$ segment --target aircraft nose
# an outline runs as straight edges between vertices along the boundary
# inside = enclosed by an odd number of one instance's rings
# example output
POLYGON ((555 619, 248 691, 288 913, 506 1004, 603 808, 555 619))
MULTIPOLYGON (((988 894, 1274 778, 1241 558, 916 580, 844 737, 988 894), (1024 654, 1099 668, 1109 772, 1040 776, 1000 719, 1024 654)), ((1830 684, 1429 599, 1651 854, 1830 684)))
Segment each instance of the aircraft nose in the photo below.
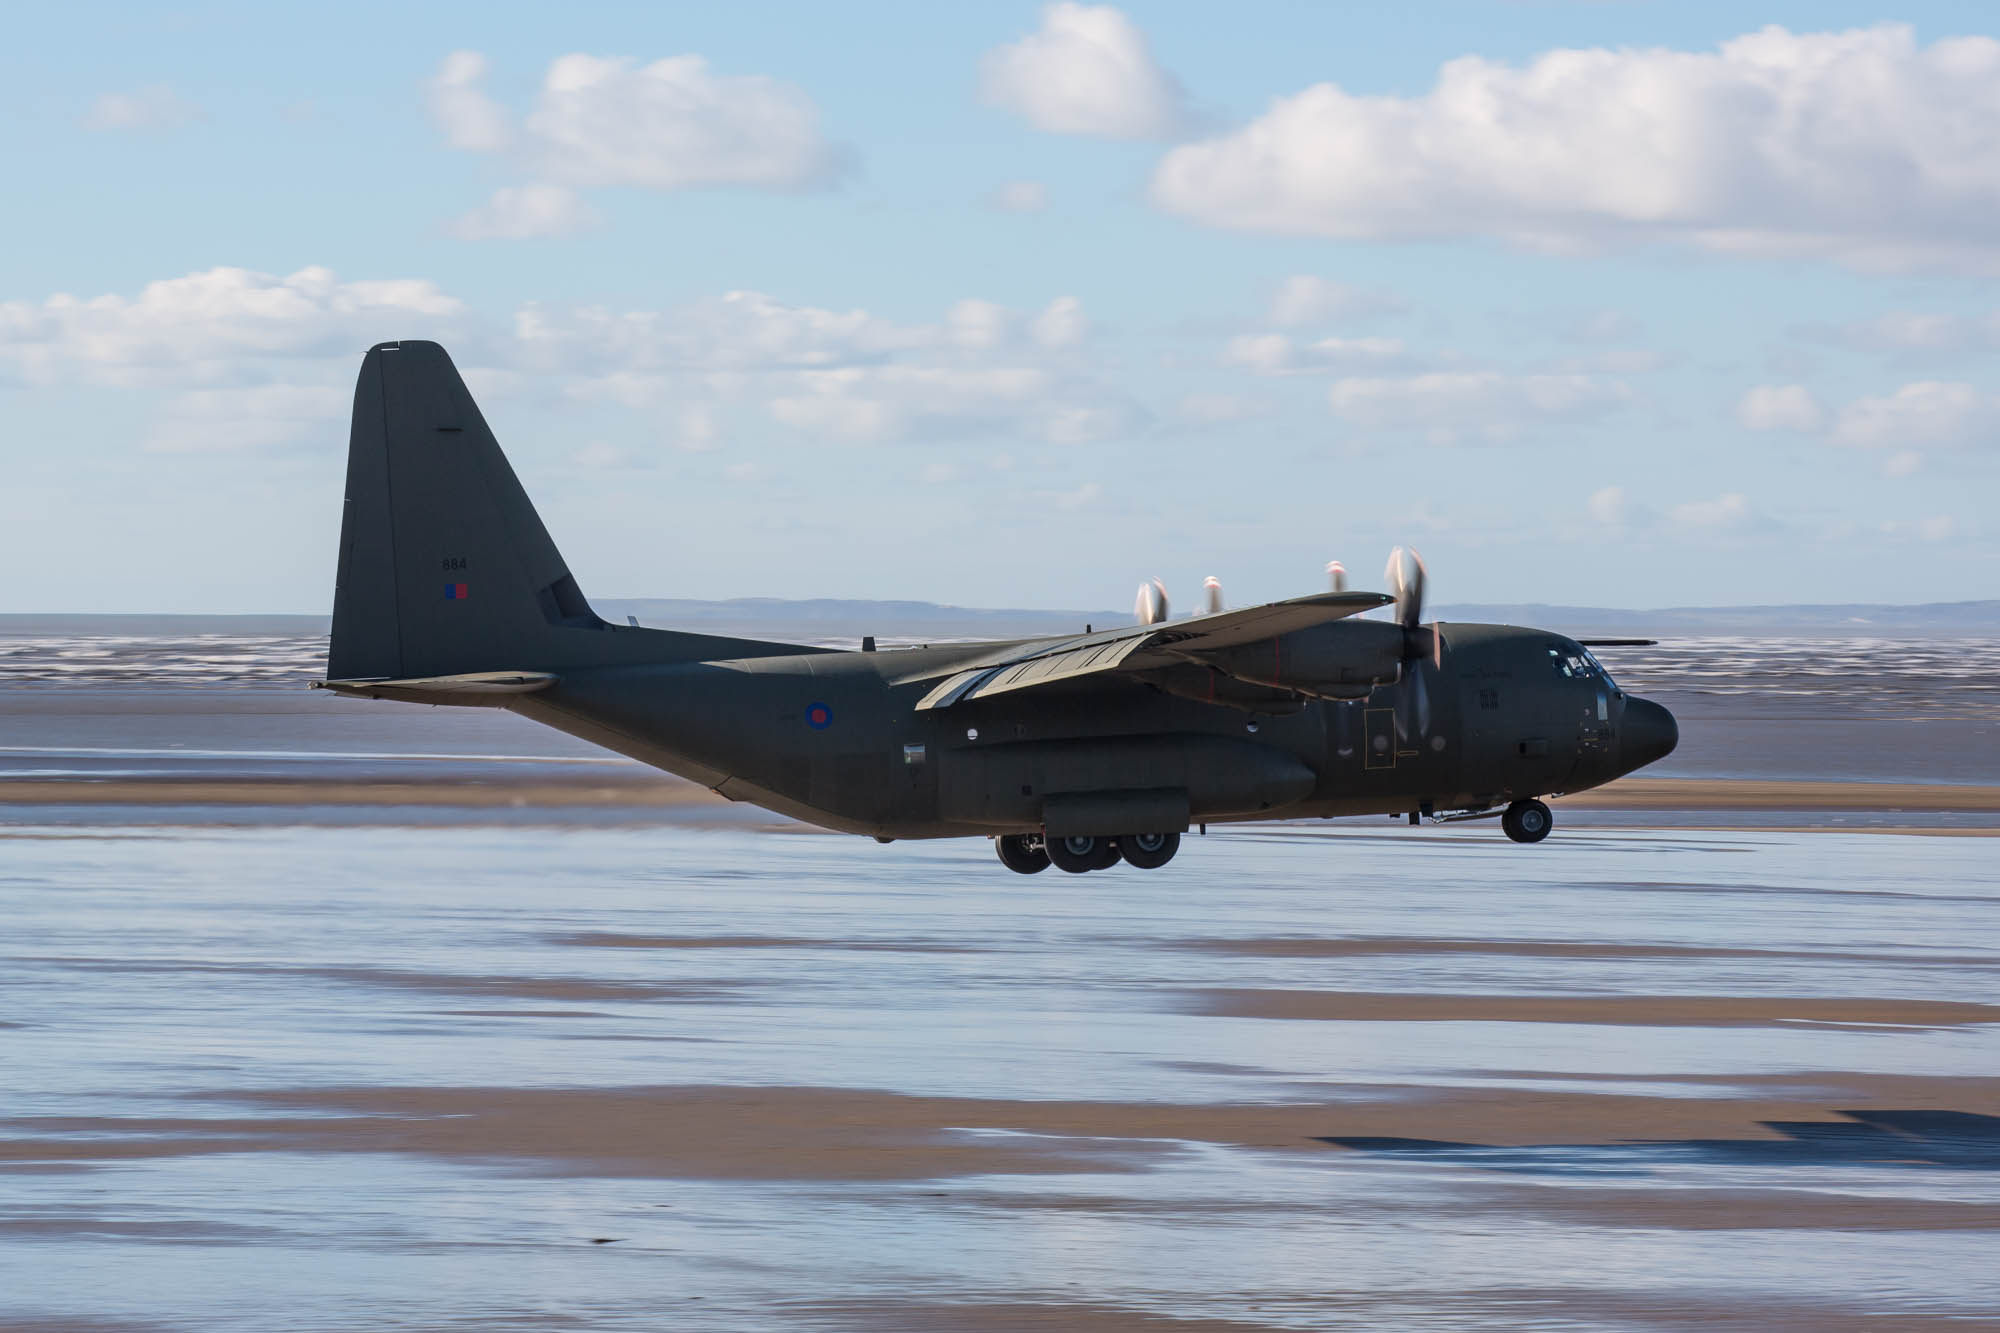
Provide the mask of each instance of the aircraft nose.
POLYGON ((1674 751, 1678 742, 1678 726, 1673 714, 1664 706, 1642 698, 1628 696, 1625 703, 1621 733, 1621 757, 1626 771, 1630 772, 1665 757, 1674 751))

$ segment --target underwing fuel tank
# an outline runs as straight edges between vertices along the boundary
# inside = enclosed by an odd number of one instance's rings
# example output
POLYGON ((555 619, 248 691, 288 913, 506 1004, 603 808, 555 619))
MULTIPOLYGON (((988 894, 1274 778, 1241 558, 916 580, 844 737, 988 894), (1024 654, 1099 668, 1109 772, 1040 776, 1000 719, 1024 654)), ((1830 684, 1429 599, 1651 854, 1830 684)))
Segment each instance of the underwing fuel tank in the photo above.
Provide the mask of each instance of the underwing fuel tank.
POLYGON ((1194 822, 1275 811, 1308 797, 1317 785, 1317 774, 1296 756, 1276 747, 1244 739, 1204 734, 1168 734, 1090 739, 1008 742, 960 747, 939 756, 939 815, 947 822, 1041 828, 1052 798, 1127 792, 1185 792, 1189 817, 1194 822))

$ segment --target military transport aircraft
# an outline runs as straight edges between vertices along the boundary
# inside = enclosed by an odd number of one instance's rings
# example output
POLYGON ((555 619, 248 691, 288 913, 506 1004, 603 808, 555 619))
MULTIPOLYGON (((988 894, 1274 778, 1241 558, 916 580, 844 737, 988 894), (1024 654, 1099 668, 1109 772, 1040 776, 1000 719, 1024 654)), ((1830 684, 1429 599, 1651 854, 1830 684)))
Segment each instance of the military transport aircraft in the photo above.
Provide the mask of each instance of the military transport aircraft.
POLYGON ((987 835, 1006 867, 1021 872, 1164 866, 1189 827, 1217 822, 1373 814, 1444 819, 1496 815, 1513 841, 1539 842, 1553 822, 1542 796, 1592 788, 1667 755, 1677 743, 1676 721, 1663 706, 1623 693, 1582 643, 1548 631, 1495 625, 1423 624, 1424 567, 1412 552, 1391 557, 1389 594, 1348 590, 1336 565, 1331 591, 1230 611, 1211 582, 1204 613, 1173 621, 1158 583, 1141 588, 1138 625, 1023 641, 848 651, 613 624, 595 614, 543 526, 444 349, 431 341, 381 343, 365 355, 355 399, 326 689, 353 697, 504 708, 746 801, 829 828, 890 839, 987 835), (1393 605, 1391 620, 1354 618, 1393 605))

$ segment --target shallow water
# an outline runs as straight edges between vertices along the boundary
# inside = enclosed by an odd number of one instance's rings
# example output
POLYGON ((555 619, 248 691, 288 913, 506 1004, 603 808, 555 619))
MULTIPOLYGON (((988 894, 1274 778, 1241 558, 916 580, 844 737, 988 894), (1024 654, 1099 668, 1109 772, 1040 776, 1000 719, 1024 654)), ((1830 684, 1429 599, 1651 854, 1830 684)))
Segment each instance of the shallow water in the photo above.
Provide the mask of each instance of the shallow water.
POLYGON ((1276 1328, 1863 1327, 1999 1311, 2000 1011, 1921 1019, 1923 1004, 1990 1006, 2000 992, 2000 876, 1987 838, 1568 829, 1536 848, 1513 847, 1489 827, 1241 832, 1190 840, 1168 871, 1013 877, 977 842, 921 845, 683 827, 165 829, 77 824, 0 832, 0 1324, 208 1329, 1003 1327, 1006 1308, 1055 1305, 1046 1327, 1135 1327, 1149 1313, 1276 1328), (1405 1017, 1223 1017, 1216 995, 1399 997, 1405 1017), (1734 1020, 1673 1025, 1631 1010, 1646 997, 1724 997, 1734 1020), (1676 1114, 1736 1098, 1756 1107, 1727 1132, 1676 1130, 1676 1114), (1541 1022, 1482 1019, 1480 996, 1542 997, 1541 1022), (1851 1020, 1785 1017, 1781 1002, 1869 1001, 1851 1020), (1538 1100, 1595 1127, 1583 1137, 1535 1132, 1538 1100))

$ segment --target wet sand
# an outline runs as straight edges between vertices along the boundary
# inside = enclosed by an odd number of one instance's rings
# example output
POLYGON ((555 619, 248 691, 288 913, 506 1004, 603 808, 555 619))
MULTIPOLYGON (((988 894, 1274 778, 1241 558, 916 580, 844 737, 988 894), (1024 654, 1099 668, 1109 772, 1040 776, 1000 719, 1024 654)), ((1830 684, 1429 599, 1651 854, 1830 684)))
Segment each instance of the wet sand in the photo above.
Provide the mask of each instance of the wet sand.
MULTIPOLYGON (((212 1100, 238 1106, 239 1116, 26 1117, 0 1122, 0 1163, 62 1166, 201 1153, 402 1153, 484 1161, 531 1172, 674 1179, 944 1180, 990 1174, 1141 1171, 1191 1144, 1314 1152, 1473 1152, 1482 1148, 1696 1147, 1709 1153, 1754 1155, 1789 1150, 1891 1164, 1951 1161, 2000 1168, 2000 1079, 1845 1075, 1747 1078, 1703 1096, 1354 1084, 1306 1102, 1203 1105, 924 1097, 843 1088, 687 1086, 597 1088, 363 1087, 217 1092, 212 1100)), ((2000 1229, 2000 1207, 1941 1212, 1961 1224, 2000 1229)), ((1658 1204, 1669 1217, 1677 1201, 1634 1191, 1619 1206, 1636 1218, 1658 1204)), ((1671 1011, 1651 1021, 1673 1025, 1671 1011)))
MULTIPOLYGON (((462 809, 603 809, 672 810, 698 815, 702 807, 724 807, 730 803, 710 790, 665 774, 586 771, 553 780, 545 776, 516 779, 490 772, 470 778, 444 773, 403 780, 387 778, 188 776, 108 779, 87 772, 59 778, 0 778, 0 807, 72 806, 257 807, 288 809, 315 807, 391 807, 462 809)), ((1792 816, 1832 813, 1906 815, 1966 814, 2000 816, 2000 786, 1858 782, 1825 782, 1631 777, 1594 790, 1555 799, 1556 810, 1676 813, 1724 812, 1792 816)))
POLYGON ((2000 1289, 1990 1258, 2000 1207, 2000 880, 1983 848, 1961 840, 1572 827, 1539 848, 1516 848, 1482 825, 1192 838, 1171 875, 1003 877, 982 846, 779 837, 681 824, 393 827, 95 825, 67 812, 61 824, 11 829, 0 899, 0 1326, 97 1329, 1059 1329, 1873 1329, 1990 1327, 2000 1289))
MULTIPOLYGON (((1376 820, 1211 829, 1162 874, 1007 876, 981 841, 894 844, 750 830, 808 831, 500 713, 391 707, 267 687, 0 687, 0 1329, 350 1333, 354 1330, 1034 1330, 1559 1329, 1922 1330, 2000 1328, 2000 876, 1984 838, 1857 836, 2000 832, 1991 671, 1959 653, 1910 664, 1894 645, 1836 653, 1733 641, 1633 658, 1627 686, 1663 695, 1683 720, 1683 750, 1649 774, 1558 801, 1555 837, 1517 848, 1489 821, 1412 828, 1376 820)), ((141 647, 71 659, 57 644, 46 670, 148 675, 141 647)), ((252 652, 241 670, 299 674, 313 645, 290 642, 252 652)))

